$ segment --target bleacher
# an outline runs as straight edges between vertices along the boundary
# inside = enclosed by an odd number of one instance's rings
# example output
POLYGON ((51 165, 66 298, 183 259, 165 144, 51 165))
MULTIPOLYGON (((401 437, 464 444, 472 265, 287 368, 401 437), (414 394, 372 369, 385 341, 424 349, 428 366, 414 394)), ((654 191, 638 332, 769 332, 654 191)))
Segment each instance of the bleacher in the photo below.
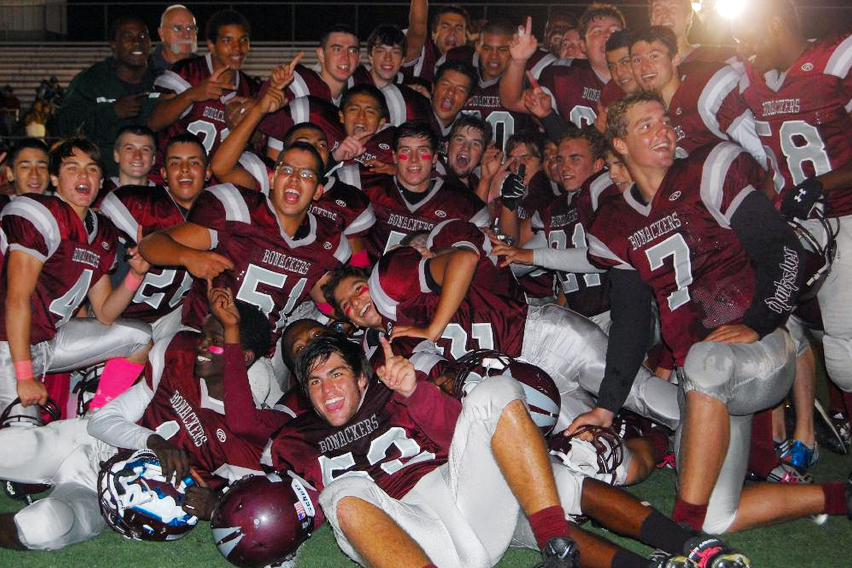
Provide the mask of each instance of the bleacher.
MULTIPOLYGON (((30 107, 35 97, 36 89, 43 79, 47 79, 53 75, 57 76, 62 87, 66 88, 76 74, 110 55, 109 45, 105 42, 43 43, 0 43, 0 86, 8 84, 12 86, 15 94, 21 102, 22 111, 26 112, 30 107)), ((254 42, 243 70, 252 76, 267 77, 271 68, 280 63, 288 62, 300 50, 304 51, 305 56, 301 63, 312 65, 316 63, 315 44, 304 42, 254 42)), ((200 42, 199 53, 206 53, 206 47, 200 42)))

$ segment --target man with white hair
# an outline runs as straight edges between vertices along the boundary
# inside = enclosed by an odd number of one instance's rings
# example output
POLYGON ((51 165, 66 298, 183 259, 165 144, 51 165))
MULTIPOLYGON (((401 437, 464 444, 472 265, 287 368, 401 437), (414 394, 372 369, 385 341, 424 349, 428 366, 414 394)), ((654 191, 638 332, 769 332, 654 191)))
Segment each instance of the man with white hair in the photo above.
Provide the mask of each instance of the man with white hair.
POLYGON ((151 56, 149 64, 158 76, 178 61, 188 58, 196 52, 198 47, 197 42, 198 28, 195 17, 191 11, 182 4, 174 4, 169 6, 162 12, 158 33, 160 40, 160 45, 151 56))

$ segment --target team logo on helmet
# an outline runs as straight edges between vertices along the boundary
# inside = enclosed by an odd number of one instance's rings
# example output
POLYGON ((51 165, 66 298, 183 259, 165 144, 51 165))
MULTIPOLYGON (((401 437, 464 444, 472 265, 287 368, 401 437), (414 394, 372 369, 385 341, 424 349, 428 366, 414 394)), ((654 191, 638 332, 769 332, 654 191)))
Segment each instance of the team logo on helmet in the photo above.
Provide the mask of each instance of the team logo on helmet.
POLYGON ((623 441, 612 428, 604 428, 588 425, 581 428, 571 436, 555 435, 549 440, 550 453, 559 459, 571 470, 613 485, 621 485, 626 481, 627 467, 619 467, 624 464, 625 452, 623 441))

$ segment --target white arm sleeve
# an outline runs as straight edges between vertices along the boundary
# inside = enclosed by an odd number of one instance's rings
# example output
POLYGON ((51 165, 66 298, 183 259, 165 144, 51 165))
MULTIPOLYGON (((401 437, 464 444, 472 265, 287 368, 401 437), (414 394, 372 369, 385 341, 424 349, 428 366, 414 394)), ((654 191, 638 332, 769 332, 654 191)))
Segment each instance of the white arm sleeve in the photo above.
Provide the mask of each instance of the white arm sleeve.
POLYGON ((557 271, 575 273, 601 273, 606 271, 593 265, 589 261, 587 255, 588 248, 571 248, 564 250, 560 250, 548 248, 538 248, 534 250, 533 256, 534 264, 537 266, 557 271))
POLYGON ((135 423, 141 419, 146 408, 153 398, 153 393, 143 380, 136 384, 100 409, 90 418, 87 429, 89 434, 115 447, 137 450, 147 448, 147 438, 156 432, 135 423))
MULTIPOLYGON (((548 243, 543 231, 536 231, 533 235, 521 248, 526 249, 533 249, 548 248, 548 243)), ((537 269, 537 264, 535 261, 533 265, 529 265, 514 263, 510 265, 510 269, 517 279, 532 272, 537 269)))

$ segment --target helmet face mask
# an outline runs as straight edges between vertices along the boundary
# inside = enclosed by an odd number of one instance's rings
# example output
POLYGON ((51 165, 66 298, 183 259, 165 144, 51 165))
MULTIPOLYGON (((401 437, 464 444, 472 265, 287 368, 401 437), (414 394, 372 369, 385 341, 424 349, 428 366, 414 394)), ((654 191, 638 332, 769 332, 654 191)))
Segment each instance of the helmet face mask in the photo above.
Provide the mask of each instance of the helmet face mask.
MULTIPOLYGON (((45 405, 39 406, 39 412, 34 415, 26 413, 20 405, 20 398, 15 398, 0 414, 0 429, 8 427, 32 427, 43 426, 61 418, 61 411, 56 402, 49 398, 45 405)), ((5 493, 9 498, 23 501, 28 505, 33 502, 32 495, 49 490, 51 486, 47 484, 21 483, 5 481, 2 486, 5 493)))
POLYGON ((293 475, 268 474, 245 477, 233 484, 219 502, 211 517, 211 526, 214 543, 221 554, 231 563, 243 567, 262 567, 294 558, 298 548, 321 522, 321 514, 308 489, 309 485, 293 475))
POLYGON ((805 273, 798 299, 799 305, 815 298, 821 287, 829 275, 836 254, 836 236, 838 229, 833 228, 828 219, 821 215, 817 215, 816 220, 821 224, 821 231, 814 232, 809 227, 795 219, 787 219, 788 223, 793 229, 805 252, 804 267, 805 273))
POLYGON ((98 481, 98 488, 101 513, 108 525, 127 538, 135 540, 166 541, 182 538, 197 524, 198 518, 184 511, 181 506, 187 488, 195 484, 190 477, 183 479, 177 487, 163 478, 158 457, 151 450, 141 450, 133 453, 120 452, 102 465, 98 481))
POLYGON ((582 427, 571 436, 555 435, 549 441, 550 454, 556 457, 571 470, 613 485, 622 485, 626 480, 627 468, 622 466, 625 462, 625 449, 624 442, 613 429, 589 425, 582 427))

